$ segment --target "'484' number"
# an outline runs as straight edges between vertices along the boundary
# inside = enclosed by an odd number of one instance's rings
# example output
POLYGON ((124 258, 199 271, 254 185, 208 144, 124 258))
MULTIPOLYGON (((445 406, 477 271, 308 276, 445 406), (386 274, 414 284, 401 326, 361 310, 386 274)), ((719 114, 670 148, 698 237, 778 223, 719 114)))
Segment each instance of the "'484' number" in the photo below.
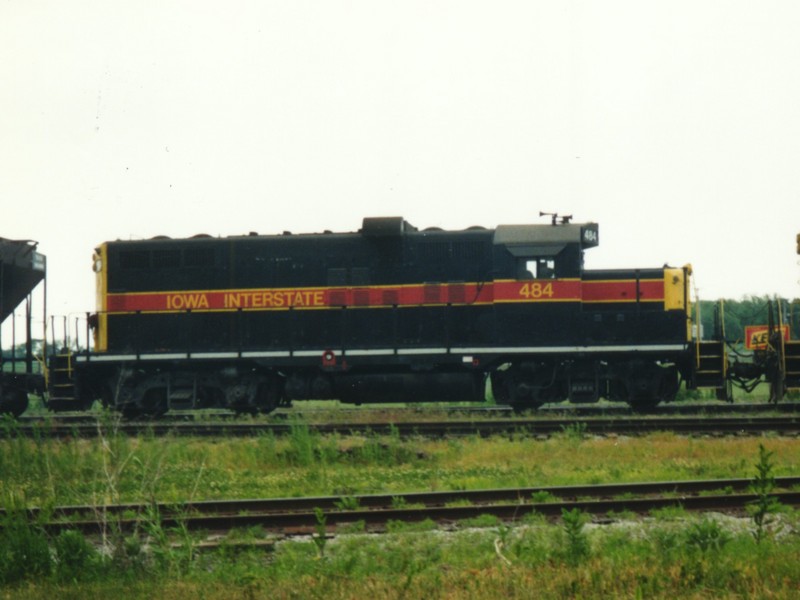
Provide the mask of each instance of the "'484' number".
POLYGON ((553 290, 553 283, 548 283, 544 284, 537 282, 526 283, 520 288, 519 295, 527 299, 552 298, 554 293, 553 290))

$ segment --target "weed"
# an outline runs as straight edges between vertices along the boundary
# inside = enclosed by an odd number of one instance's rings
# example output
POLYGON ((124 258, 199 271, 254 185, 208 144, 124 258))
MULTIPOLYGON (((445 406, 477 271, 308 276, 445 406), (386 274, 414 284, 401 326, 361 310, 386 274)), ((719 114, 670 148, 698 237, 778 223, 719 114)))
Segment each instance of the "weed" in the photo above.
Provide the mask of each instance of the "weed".
POLYGON ((673 560, 683 551, 685 537, 682 531, 669 528, 658 527, 650 533, 653 545, 662 561, 673 560))
POLYGON ((625 492, 615 496, 614 498, 621 501, 624 500, 632 500, 637 498, 636 494, 632 492, 625 492))
POLYGON ((432 520, 427 518, 423 520, 414 522, 410 521, 389 520, 387 523, 387 530, 389 533, 422 532, 436 530, 439 526, 432 520))
POLYGON ((497 516, 489 514, 483 514, 476 517, 463 519, 458 522, 461 527, 488 528, 493 527, 498 527, 501 523, 497 516))
POLYGON ((405 574, 403 582, 399 587, 400 597, 405 597, 409 590, 413 580, 432 565, 438 564, 441 560, 441 549, 438 544, 399 544, 387 555, 387 561, 393 573, 405 574))
POLYGON ((58 581, 65 583, 74 583, 78 581, 90 580, 94 578, 101 564, 101 559, 95 548, 85 538, 82 533, 72 530, 67 530, 60 533, 53 541, 53 545, 55 561, 55 574, 58 581))
POLYGON ((360 501, 357 497, 351 496, 344 496, 338 500, 334 502, 334 505, 337 509, 345 511, 355 511, 360 509, 360 501))
POLYGON ((315 534, 312 538, 317 550, 318 558, 323 558, 325 553, 325 549, 327 542, 327 529, 326 525, 327 519, 322 509, 315 507, 314 510, 316 520, 315 529, 315 534))
POLYGON ((685 519, 687 517, 688 513, 682 505, 678 504, 677 505, 654 509, 650 510, 650 515, 657 520, 666 521, 677 521, 685 519))
POLYGON ((612 510, 607 511, 607 518, 615 520, 633 520, 637 517, 636 513, 630 510, 622 510, 618 511, 612 510))
POLYGON ((308 467, 315 463, 318 452, 318 436, 314 435, 309 428, 308 424, 297 421, 292 423, 290 427, 289 446, 285 453, 286 459, 292 465, 308 467))
POLYGON ((451 508, 462 507, 468 507, 474 504, 467 498, 461 498, 445 503, 445 507, 451 508))
POLYGON ((589 556, 590 550, 588 537, 584 529, 585 524, 588 520, 588 515, 576 507, 575 509, 571 510, 562 509, 562 530, 566 539, 566 545, 564 551, 564 555, 568 565, 575 566, 580 563, 589 556))
POLYGON ((340 533, 347 534, 362 533, 366 531, 366 521, 362 519, 362 520, 355 521, 350 523, 342 523, 337 526, 337 532, 340 533))
POLYGON ((759 443, 759 461, 756 465, 757 472, 750 486, 750 491, 758 497, 746 507, 755 527, 753 533, 756 543, 760 544, 767 535, 768 531, 767 527, 771 522, 770 515, 777 512, 781 509, 780 503, 771 495, 776 486, 775 478, 772 473, 773 467, 772 457, 774 453, 767 451, 763 445, 759 443))
POLYGON ((564 438, 572 442, 579 442, 585 439, 588 428, 587 424, 584 422, 575 422, 561 427, 561 432, 564 438))
POLYGON ((535 503, 547 503, 556 501, 557 497, 550 492, 545 490, 540 490, 532 493, 532 501, 535 503))
POLYGON ((543 525, 547 523, 547 517, 541 513, 535 510, 530 511, 522 516, 522 521, 524 524, 538 526, 543 525))
POLYGON ((510 527, 504 524, 500 524, 497 529, 497 536, 494 541, 495 552, 498 557, 505 565, 510 566, 513 564, 503 553, 507 547, 511 531, 512 531, 510 527))
POLYGON ((731 539, 731 535, 721 527, 719 523, 711 519, 706 518, 701 521, 693 524, 686 533, 686 542, 687 546, 703 554, 720 551, 731 539))
POLYGON ((112 569, 120 573, 124 573, 135 575, 143 574, 147 569, 147 557, 142 542, 137 533, 131 535, 125 536, 118 530, 113 530, 109 540, 109 546, 111 550, 111 555, 110 559, 112 569))

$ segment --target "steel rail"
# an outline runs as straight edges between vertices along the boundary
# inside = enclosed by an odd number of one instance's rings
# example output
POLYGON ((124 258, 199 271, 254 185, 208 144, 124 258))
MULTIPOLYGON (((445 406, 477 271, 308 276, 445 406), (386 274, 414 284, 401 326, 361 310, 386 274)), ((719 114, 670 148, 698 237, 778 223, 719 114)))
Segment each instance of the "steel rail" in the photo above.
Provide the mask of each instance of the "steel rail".
MULTIPOLYGON (((451 506, 433 505, 416 508, 359 508, 355 510, 323 510, 325 531, 335 531, 338 526, 360 524, 373 531, 383 531, 392 521, 411 522, 431 520, 441 523, 453 523, 486 515, 491 515, 503 521, 518 521, 533 513, 552 518, 562 516, 562 511, 578 509, 594 516, 626 512, 646 514, 654 510, 672 507, 680 507, 688 511, 741 511, 760 497, 755 493, 734 494, 598 499, 573 499, 549 502, 524 502, 520 500, 500 503, 451 506)), ((190 531, 222 532, 234 529, 259 526, 268 531, 285 535, 314 533, 322 525, 318 511, 299 511, 246 514, 198 515, 193 514, 165 516, 154 514, 140 518, 131 519, 107 517, 83 521, 50 522, 43 525, 44 529, 51 533, 72 529, 95 535, 110 530, 128 532, 144 529, 149 520, 165 530, 180 528, 190 531)), ((769 495, 782 504, 789 506, 800 506, 800 492, 776 492, 769 495)))
MULTIPOLYGON (((361 415, 390 412, 395 414, 407 412, 415 415, 429 413, 452 413, 458 415, 487 415, 506 416, 513 411, 511 407, 503 405, 489 406, 442 406, 417 405, 411 406, 364 407, 353 409, 337 407, 280 409, 270 414, 268 418, 278 420, 296 417, 306 417, 334 412, 361 415)), ((662 416, 757 415, 761 413, 800 413, 800 403, 767 404, 763 403, 713 404, 694 404, 674 403, 657 407, 648 413, 649 416, 662 416)), ((563 415, 592 417, 613 416, 636 416, 628 405, 618 404, 602 405, 548 404, 531 413, 543 416, 563 415)), ((150 423, 199 422, 212 420, 235 421, 241 417, 231 410, 203 410, 171 411, 154 421, 136 420, 150 423)), ((40 415, 28 414, 18 417, 18 422, 27 424, 50 422, 69 424, 84 423, 93 423, 104 418, 96 412, 65 412, 40 415)))
MULTIPOLYGON (((105 523, 112 522, 126 530, 134 529, 142 522, 156 518, 165 528, 189 523, 190 528, 217 527, 222 523, 224 528, 249 526, 251 517, 263 525, 273 523, 284 526, 314 525, 317 509, 324 511, 327 518, 338 522, 341 514, 348 515, 346 522, 363 521, 375 524, 374 513, 378 513, 386 519, 397 519, 408 512, 405 518, 434 514, 438 515, 451 514, 453 508, 469 509, 507 519, 509 510, 529 512, 533 510, 551 516, 560 514, 556 506, 578 508, 596 514, 609 510, 641 512, 678 503, 689 509, 723 509, 731 502, 739 508, 757 497, 754 493, 742 493, 752 485, 751 479, 718 479, 714 480, 697 480, 491 489, 481 490, 362 495, 349 497, 336 496, 208 501, 179 503, 60 506, 46 512, 48 518, 61 521, 48 524, 47 528, 66 529, 72 527, 87 531, 95 531, 105 523), (543 496, 547 502, 535 501, 543 496), (367 519, 362 513, 371 513, 367 519)), ((780 477, 775 479, 776 490, 786 490, 800 486, 800 477, 780 477)), ((774 494, 786 504, 796 504, 800 499, 800 492, 789 491, 774 494)), ((40 509, 32 508, 27 511, 31 520, 44 517, 40 509)))

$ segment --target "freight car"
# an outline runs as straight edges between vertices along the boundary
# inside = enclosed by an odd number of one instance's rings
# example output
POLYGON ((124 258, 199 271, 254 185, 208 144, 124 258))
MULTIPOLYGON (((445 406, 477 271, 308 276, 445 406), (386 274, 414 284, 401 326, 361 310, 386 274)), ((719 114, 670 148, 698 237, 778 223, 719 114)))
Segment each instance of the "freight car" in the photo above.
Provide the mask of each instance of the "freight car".
POLYGON ((0 414, 8 413, 17 416, 27 409, 29 392, 41 392, 44 388, 44 379, 40 370, 35 369, 32 342, 30 333, 32 317, 32 292, 45 278, 46 268, 45 257, 36 250, 38 244, 27 240, 11 240, 0 237, 0 327, 11 317, 11 347, 0 354, 0 414), (25 302, 25 331, 17 335, 14 314, 16 309, 25 302), (25 340, 23 351, 18 355, 17 338, 25 340))
POLYGON ((598 224, 553 219, 552 224, 501 225, 494 229, 475 227, 463 231, 417 230, 401 217, 367 218, 355 233, 258 235, 106 242, 97 247, 94 258, 99 307, 88 321, 94 341, 92 350, 56 356, 50 376, 50 407, 57 410, 84 407, 97 398, 129 415, 158 415, 172 408, 226 407, 239 411, 265 412, 300 399, 336 399, 350 403, 484 400, 488 382, 497 401, 525 410, 555 401, 594 402, 603 396, 643 410, 674 398, 683 378, 690 387, 707 386, 726 392, 724 354, 718 342, 692 343, 688 266, 616 270, 585 270, 583 252, 599 244, 598 224))

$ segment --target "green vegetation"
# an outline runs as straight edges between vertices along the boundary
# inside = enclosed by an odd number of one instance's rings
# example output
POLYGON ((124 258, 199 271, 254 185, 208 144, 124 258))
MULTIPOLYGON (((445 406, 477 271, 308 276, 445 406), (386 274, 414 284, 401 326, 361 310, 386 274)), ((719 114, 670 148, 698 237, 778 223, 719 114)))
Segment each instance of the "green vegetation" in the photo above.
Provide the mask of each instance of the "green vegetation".
POLYGON ((563 534, 565 538, 563 556, 566 563, 571 566, 576 566, 589 556, 590 552, 589 540, 584 528, 590 517, 577 508, 570 511, 562 509, 563 534))
MULTIPOLYGON (((688 438, 665 432, 638 438, 580 438, 567 434, 540 441, 520 436, 484 439, 476 436, 448 440, 402 439, 395 434, 386 436, 320 436, 299 425, 293 435, 282 438, 268 435, 246 438, 179 438, 129 437, 115 433, 113 422, 98 424, 103 436, 95 440, 30 438, 12 435, 15 424, 5 421, 6 436, 0 440, 0 498, 14 496, 27 506, 78 504, 176 502, 207 499, 331 495, 346 499, 360 494, 559 485, 709 478, 751 477, 760 442, 772 453, 770 476, 800 473, 800 440, 759 438, 688 438)), ((536 501, 548 501, 542 494, 536 501)))
MULTIPOLYGON (((767 297, 747 296, 738 300, 724 299, 724 326, 726 338, 733 343, 743 344, 745 327, 755 325, 765 325, 769 323, 768 306, 771 299, 767 297)), ((784 319, 790 325, 791 339, 800 339, 800 298, 789 301, 784 300, 781 309, 784 319)), ((706 337, 710 337, 715 330, 715 323, 718 301, 700 301, 700 308, 701 322, 706 337)), ((777 312, 777 307, 773 305, 773 310, 777 312)))
POLYGON ((768 452, 763 445, 759 445, 759 460, 756 466, 757 473, 751 486, 751 491, 757 495, 757 499, 747 507, 755 526, 753 533, 756 543, 761 543, 768 534, 768 527, 771 522, 770 516, 775 514, 781 509, 781 505, 775 498, 770 496, 776 487, 775 479, 772 473, 774 466, 772 462, 773 452, 768 452))
POLYGON ((612 527, 586 529, 586 517, 578 511, 565 512, 561 524, 535 523, 511 528, 491 521, 456 533, 432 532, 430 527, 397 527, 382 537, 353 534, 328 538, 321 532, 308 539, 282 542, 269 550, 224 545, 213 552, 200 553, 179 545, 164 544, 156 532, 149 536, 147 544, 120 537, 103 553, 75 532, 67 532, 50 541, 36 525, 28 523, 18 514, 5 520, 0 539, 0 577, 4 598, 44 598, 57 597, 103 598, 120 593, 126 598, 145 598, 316 597, 335 598, 372 597, 494 597, 529 598, 534 591, 537 598, 592 597, 793 597, 800 583, 800 573, 795 566, 800 540, 794 535, 778 543, 768 540, 758 544, 750 533, 731 530, 724 523, 703 516, 681 523, 649 523, 634 529, 612 527))
MULTIPOLYGON (((768 502, 777 475, 797 474, 800 463, 800 440, 789 438, 688 438, 666 433, 637 438, 591 438, 576 428, 547 440, 469 437, 447 440, 401 439, 396 431, 386 436, 320 436, 298 421, 285 439, 267 435, 244 439, 132 438, 116 434, 113 418, 100 422, 101 438, 93 440, 14 437, 12 422, 0 444, 0 496, 7 511, 0 528, 0 582, 3 598, 104 598, 117 594, 129 598, 326 597, 530 597, 533 590, 538 598, 589 597, 792 597, 800 585, 796 561, 800 546, 797 514, 768 502), (358 509, 357 494, 438 490, 751 476, 757 498, 747 519, 721 520, 691 515, 679 508, 664 509, 641 521, 595 528, 581 511, 565 511, 557 523, 532 513, 514 527, 487 516, 462 521, 454 531, 441 531, 433 521, 391 523, 385 536, 365 535, 363 523, 330 534, 325 513, 317 510, 317 527, 308 538, 271 544, 262 531, 236 532, 217 550, 203 550, 204 537, 180 527, 165 529, 156 508, 147 509, 136 534, 121 534, 110 519, 105 537, 88 539, 74 530, 49 536, 40 522, 29 520, 24 509, 34 505, 45 508, 40 519, 46 520, 53 505, 130 502, 154 503, 221 498, 335 495, 341 510, 358 509)), ((553 500, 545 491, 530 495, 538 503, 553 500)))

